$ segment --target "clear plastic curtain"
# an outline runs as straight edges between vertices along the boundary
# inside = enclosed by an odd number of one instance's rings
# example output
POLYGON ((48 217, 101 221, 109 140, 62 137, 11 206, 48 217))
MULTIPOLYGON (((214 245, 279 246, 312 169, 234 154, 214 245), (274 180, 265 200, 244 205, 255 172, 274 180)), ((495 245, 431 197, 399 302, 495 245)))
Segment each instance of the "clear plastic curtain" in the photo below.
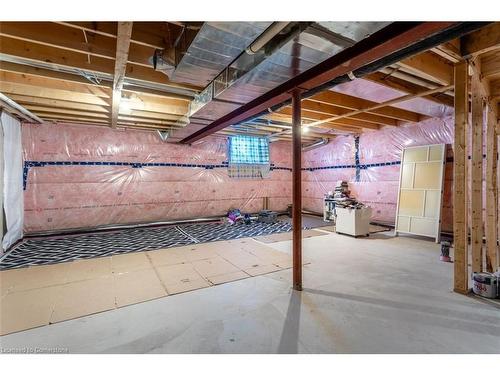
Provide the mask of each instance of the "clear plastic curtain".
POLYGON ((0 118, 3 134, 3 205, 5 216, 6 232, 2 242, 2 250, 8 249, 13 244, 23 236, 23 173, 21 127, 20 122, 6 113, 2 111, 0 118))

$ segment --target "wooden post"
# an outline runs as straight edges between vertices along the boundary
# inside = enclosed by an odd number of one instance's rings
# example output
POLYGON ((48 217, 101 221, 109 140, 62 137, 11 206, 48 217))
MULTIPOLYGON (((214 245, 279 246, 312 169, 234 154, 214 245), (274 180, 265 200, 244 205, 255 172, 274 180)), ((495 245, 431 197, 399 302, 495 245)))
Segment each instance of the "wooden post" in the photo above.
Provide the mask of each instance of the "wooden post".
POLYGON ((301 176, 301 131, 301 97, 299 89, 295 89, 292 93, 292 146, 293 150, 292 155, 293 159, 292 172, 292 192, 293 210, 292 215, 293 237, 293 289, 300 291, 302 287, 302 226, 301 213, 302 209, 301 176))
POLYGON ((485 224, 486 228, 486 271, 491 272, 496 271, 498 260, 498 247, 497 243, 498 239, 498 233, 497 228, 498 222, 497 211, 498 207, 497 184, 497 139, 496 128, 497 122, 496 115, 493 110, 490 103, 488 103, 487 110, 486 157, 486 220, 485 224))
POLYGON ((472 263, 472 272, 481 272, 483 267, 483 166, 483 99, 480 80, 478 71, 475 68, 472 77, 471 86, 472 104, 471 108, 472 116, 472 142, 471 165, 471 239, 472 263))
POLYGON ((454 257, 454 291, 461 293, 467 293, 468 289, 468 259, 467 208, 467 139, 468 117, 468 63, 464 61, 459 63, 455 67, 454 76, 455 88, 455 106, 454 159, 453 204, 454 257))

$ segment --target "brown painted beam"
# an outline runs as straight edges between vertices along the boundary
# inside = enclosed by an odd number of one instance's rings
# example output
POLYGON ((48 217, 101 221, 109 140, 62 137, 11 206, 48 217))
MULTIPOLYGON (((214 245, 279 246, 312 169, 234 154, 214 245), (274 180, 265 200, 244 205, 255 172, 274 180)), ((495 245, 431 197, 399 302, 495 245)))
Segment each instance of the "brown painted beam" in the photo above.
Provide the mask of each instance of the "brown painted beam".
POLYGON ((302 290, 302 220, 301 216, 302 212, 302 196, 301 159, 302 155, 301 144, 302 126, 301 121, 301 102, 300 91, 297 89, 292 92, 292 108, 293 112, 292 135, 292 200, 292 217, 293 239, 292 243, 293 247, 293 289, 298 291, 302 290))

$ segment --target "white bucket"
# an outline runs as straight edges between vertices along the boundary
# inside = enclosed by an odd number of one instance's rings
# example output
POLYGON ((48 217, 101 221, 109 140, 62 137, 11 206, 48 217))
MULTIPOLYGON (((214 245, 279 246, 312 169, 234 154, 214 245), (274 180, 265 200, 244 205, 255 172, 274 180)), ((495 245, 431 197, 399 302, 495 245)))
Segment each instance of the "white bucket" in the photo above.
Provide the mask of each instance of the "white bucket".
POLYGON ((472 274, 473 288, 473 292, 478 295, 488 298, 496 298, 498 295, 498 278, 494 274, 483 272, 476 272, 472 274))

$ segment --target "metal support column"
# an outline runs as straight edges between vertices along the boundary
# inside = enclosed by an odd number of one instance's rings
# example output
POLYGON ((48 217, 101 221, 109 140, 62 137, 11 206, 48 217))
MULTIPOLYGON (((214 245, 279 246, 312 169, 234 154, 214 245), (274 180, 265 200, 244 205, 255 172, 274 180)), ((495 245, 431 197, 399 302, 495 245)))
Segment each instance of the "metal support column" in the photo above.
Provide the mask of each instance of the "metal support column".
POLYGON ((292 150, 293 148, 292 156, 293 160, 292 173, 292 192, 293 210, 292 215, 293 237, 293 289, 300 291, 302 287, 302 221, 301 217, 302 207, 301 170, 301 120, 301 95, 299 90, 295 89, 292 93, 292 150))

